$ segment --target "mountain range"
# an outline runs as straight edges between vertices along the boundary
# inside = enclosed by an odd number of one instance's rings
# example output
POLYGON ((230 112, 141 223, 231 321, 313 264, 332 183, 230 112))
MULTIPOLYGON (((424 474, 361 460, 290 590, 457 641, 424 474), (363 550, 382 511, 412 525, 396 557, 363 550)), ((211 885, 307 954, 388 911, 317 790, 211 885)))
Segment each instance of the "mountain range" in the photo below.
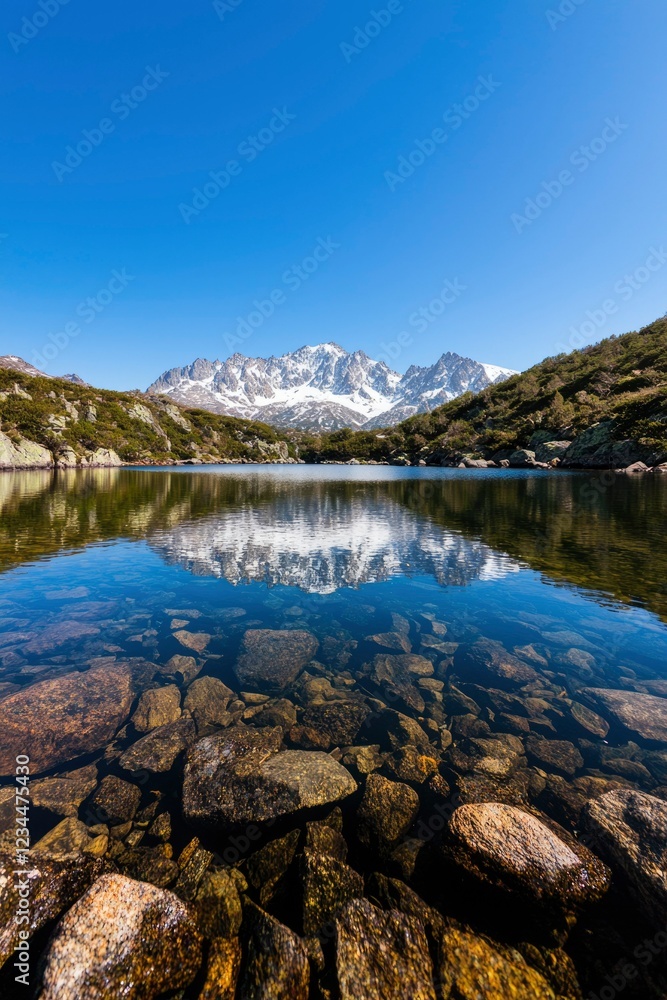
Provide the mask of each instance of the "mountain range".
POLYGON ((427 412, 469 391, 476 393, 515 374, 513 370, 475 361, 450 352, 443 354, 431 367, 412 366, 402 375, 359 350, 351 353, 333 342, 314 346, 305 346, 294 352, 266 359, 234 354, 225 361, 198 359, 188 365, 170 369, 149 386, 147 393, 163 394, 183 405, 209 410, 215 413, 261 421, 282 427, 329 431, 345 427, 371 429, 395 424, 414 414, 427 412))

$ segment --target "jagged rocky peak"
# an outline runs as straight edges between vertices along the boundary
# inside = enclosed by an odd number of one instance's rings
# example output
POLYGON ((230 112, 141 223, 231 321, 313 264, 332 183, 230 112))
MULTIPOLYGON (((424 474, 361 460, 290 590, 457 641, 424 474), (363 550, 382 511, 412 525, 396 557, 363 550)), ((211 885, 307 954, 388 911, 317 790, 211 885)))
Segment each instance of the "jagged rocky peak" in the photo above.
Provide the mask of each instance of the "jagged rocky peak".
POLYGON ((345 427, 379 427, 394 423, 417 412, 425 412, 468 391, 476 392, 513 374, 509 369, 483 364, 450 352, 442 355, 434 365, 425 367, 411 366, 403 376, 359 349, 351 353, 333 342, 305 347, 278 357, 254 358, 237 353, 222 362, 198 359, 188 365, 167 371, 149 387, 148 392, 166 394, 178 402, 233 416, 262 420, 276 425, 329 430, 345 427))
POLYGON ((76 374, 70 374, 55 376, 47 373, 37 368, 20 357, 12 355, 0 356, 0 368, 9 369, 31 377, 54 378, 59 378, 83 386, 89 385, 76 374))

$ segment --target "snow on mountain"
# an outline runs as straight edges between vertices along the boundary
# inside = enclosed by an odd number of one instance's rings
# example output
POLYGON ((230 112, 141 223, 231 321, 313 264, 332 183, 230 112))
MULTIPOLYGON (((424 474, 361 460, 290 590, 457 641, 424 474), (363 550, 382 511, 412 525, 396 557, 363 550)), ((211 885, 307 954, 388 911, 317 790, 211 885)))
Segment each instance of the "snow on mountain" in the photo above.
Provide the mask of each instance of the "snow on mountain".
POLYGON ((10 355, 0 356, 0 368, 4 368, 19 372, 32 377, 53 378, 59 378, 80 385, 87 385, 87 383, 76 374, 70 374, 58 376, 51 375, 37 368, 18 356, 10 355))
POLYGON ((431 367, 412 366, 403 376, 392 370, 383 362, 372 359, 362 351, 348 352, 335 343, 328 343, 265 359, 235 354, 223 362, 198 359, 188 366, 168 370, 148 388, 147 392, 165 394, 183 404, 233 416, 256 419, 277 425, 326 430, 348 427, 380 427, 395 423, 414 413, 427 411, 468 391, 476 392, 515 373, 508 369, 484 364, 447 352, 431 367))

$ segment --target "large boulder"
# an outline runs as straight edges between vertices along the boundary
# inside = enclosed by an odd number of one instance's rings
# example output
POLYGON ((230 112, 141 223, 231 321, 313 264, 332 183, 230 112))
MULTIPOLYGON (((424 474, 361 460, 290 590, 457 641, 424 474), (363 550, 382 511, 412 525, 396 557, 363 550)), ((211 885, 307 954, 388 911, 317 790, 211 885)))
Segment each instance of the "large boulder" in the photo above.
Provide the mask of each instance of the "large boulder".
POLYGON ((190 909, 174 893, 115 874, 102 876, 65 915, 56 928, 45 954, 40 1000, 61 1000, 65 997, 84 997, 88 1000, 113 1000, 121 996, 127 1000, 148 1000, 189 985, 201 965, 201 937, 190 909))
POLYGON ((245 631, 240 654, 234 669, 235 674, 242 690, 257 691, 270 694, 279 694, 294 681, 301 671, 314 656, 318 648, 318 640, 309 632, 302 630, 291 630, 279 631, 264 629, 245 631))
POLYGON ((609 874, 604 865, 564 831, 561 836, 534 815, 512 805, 496 802, 484 802, 463 805, 456 809, 450 821, 445 852, 458 866, 477 881, 521 897, 536 904, 553 904, 566 912, 582 903, 600 898, 609 887, 609 874))
POLYGON ((185 767, 183 793, 183 806, 186 819, 192 824, 208 826, 232 826, 239 823, 265 822, 311 807, 336 803, 356 791, 356 783, 348 771, 326 753, 305 751, 279 751, 282 741, 282 729, 266 727, 257 729, 239 725, 200 740, 189 751, 185 767))
POLYGON ((417 918, 405 915, 396 910, 382 911, 363 898, 349 903, 336 919, 336 963, 340 1000, 436 1000, 433 978, 433 969, 424 927, 417 918))
POLYGON ((35 442, 22 438, 15 444, 5 433, 0 432, 0 469, 48 468, 54 464, 53 456, 47 449, 35 442))
POLYGON ((591 701, 599 711, 634 736, 650 741, 667 742, 667 699, 639 692, 597 688, 584 688, 581 693, 591 701))
POLYGON ((129 714, 133 698, 132 672, 128 664, 118 664, 108 667, 93 668, 83 673, 72 673, 36 683, 0 700, 0 775, 14 775, 17 756, 29 753, 32 774, 38 774, 81 755, 93 752, 109 743, 129 714))
POLYGON ((594 801, 588 803, 583 812, 583 822, 591 836, 595 847, 625 883, 646 916, 660 926, 667 924, 667 802, 645 793, 633 790, 619 790, 606 793, 594 801))

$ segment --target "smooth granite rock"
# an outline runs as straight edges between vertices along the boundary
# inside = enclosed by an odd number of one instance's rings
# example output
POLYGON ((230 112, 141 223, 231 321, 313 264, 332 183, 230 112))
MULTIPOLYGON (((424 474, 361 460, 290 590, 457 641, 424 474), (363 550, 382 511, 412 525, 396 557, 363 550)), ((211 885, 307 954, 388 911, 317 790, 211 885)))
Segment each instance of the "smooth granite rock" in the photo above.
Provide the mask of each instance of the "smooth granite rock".
POLYGON ((197 742, 189 751, 185 768, 183 794, 184 815, 189 823, 210 826, 226 826, 242 823, 266 822, 310 807, 336 803, 356 791, 356 783, 348 771, 326 753, 305 751, 279 751, 283 732, 279 729, 264 728, 256 730, 245 726, 236 726, 197 742))
POLYGON ((641 909, 648 918, 663 927, 667 924, 667 801, 642 792, 631 790, 620 790, 606 793, 585 806, 582 817, 584 826, 592 837, 594 846, 629 889, 641 909))
POLYGON ((521 896, 535 903, 552 903, 566 911, 582 903, 599 899, 609 887, 609 873, 603 864, 581 845, 576 845, 564 830, 562 838, 535 816, 512 805, 496 802, 465 804, 455 810, 450 821, 445 852, 466 872, 481 882, 521 896))
POLYGON ((234 671, 241 688, 271 694, 279 694, 292 683, 307 664, 315 656, 319 643, 315 636, 305 630, 290 630, 280 631, 264 629, 246 631, 243 638, 242 647, 234 671))
POLYGON ((189 908, 172 893, 119 875, 104 875, 87 891, 59 922, 46 951, 40 1000, 63 1000, 68 997, 90 1000, 151 1000, 165 992, 185 987, 192 981, 201 963, 201 937, 189 908))
POLYGON ((649 741, 667 742, 667 699, 644 693, 606 689, 585 688, 581 693, 592 701, 597 709, 613 721, 634 735, 649 741))
POLYGON ((429 1000, 436 1000, 433 978, 433 969, 424 928, 419 920, 405 915, 396 910, 382 911, 366 900, 359 899, 349 903, 336 919, 336 963, 340 1000, 429 1000))
POLYGON ((14 774, 17 755, 29 754, 31 761, 31 773, 35 775, 105 746, 128 717, 133 697, 132 671, 126 663, 107 667, 92 668, 86 672, 66 674, 56 678, 39 682, 0 700, 0 775, 14 774))

